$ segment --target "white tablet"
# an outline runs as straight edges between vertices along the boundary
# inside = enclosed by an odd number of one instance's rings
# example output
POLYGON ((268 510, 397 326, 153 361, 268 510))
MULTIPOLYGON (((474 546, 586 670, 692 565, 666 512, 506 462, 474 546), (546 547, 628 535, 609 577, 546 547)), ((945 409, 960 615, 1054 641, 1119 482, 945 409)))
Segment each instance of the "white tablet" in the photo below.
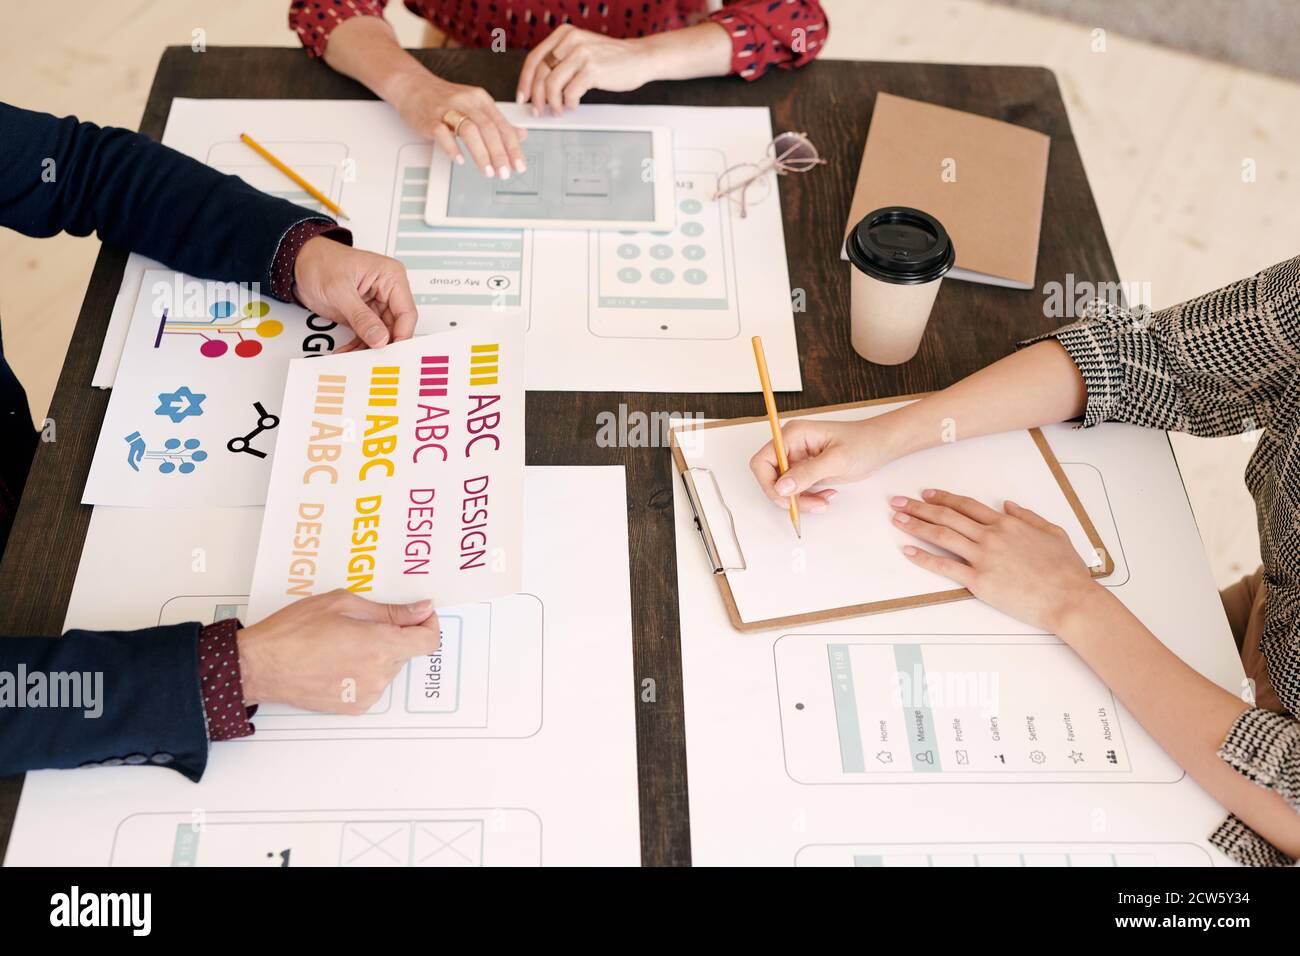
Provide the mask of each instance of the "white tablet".
POLYGON ((512 173, 508 179, 484 176, 470 161, 458 166, 439 150, 433 151, 425 213, 429 226, 543 228, 593 230, 672 230, 675 225, 673 156, 671 130, 665 127, 584 127, 573 125, 531 126, 521 148, 529 165, 525 174, 512 173))

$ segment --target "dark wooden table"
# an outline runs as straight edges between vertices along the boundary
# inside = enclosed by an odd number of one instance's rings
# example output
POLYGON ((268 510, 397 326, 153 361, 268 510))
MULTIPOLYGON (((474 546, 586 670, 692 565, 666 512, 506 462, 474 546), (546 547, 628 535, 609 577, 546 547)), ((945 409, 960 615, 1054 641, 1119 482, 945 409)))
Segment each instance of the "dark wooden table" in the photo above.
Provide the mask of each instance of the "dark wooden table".
MULTIPOLYGON (((797 129, 808 133, 831 164, 806 175, 785 177, 780 187, 791 286, 806 291, 807 310, 795 316, 805 391, 778 397, 784 409, 938 389, 1007 353, 1018 339, 1051 328, 1041 291, 1015 291, 962 282, 944 283, 924 345, 916 359, 897 369, 868 365, 851 350, 848 333, 849 268, 837 255, 876 92, 885 91, 999 118, 1047 133, 1052 139, 1036 286, 1074 274, 1077 280, 1114 281, 1118 278, 1055 79, 1047 69, 822 61, 796 72, 778 72, 754 83, 725 79, 653 84, 628 95, 592 94, 590 101, 644 104, 769 106, 774 132, 797 129)), ((630 410, 697 412, 714 418, 762 414, 760 396, 539 392, 527 397, 527 459, 529 464, 622 464, 626 468, 636 680, 655 679, 658 699, 649 704, 636 697, 642 852, 644 864, 688 864, 690 852, 670 459, 665 450, 602 448, 596 445, 597 414, 625 402, 630 410)), ((92 508, 79 504, 109 395, 89 385, 127 256, 125 251, 104 247, 95 266, 50 410, 58 441, 41 445, 0 571, 0 634, 57 634, 62 626, 92 508)), ((173 97, 371 99, 362 87, 291 49, 229 48, 197 53, 173 47, 162 55, 140 129, 160 138, 173 97)), ((522 55, 439 49, 415 54, 438 73, 484 87, 501 100, 511 100, 522 55)), ((22 781, 20 777, 0 779, 0 855, 6 846, 22 781)))

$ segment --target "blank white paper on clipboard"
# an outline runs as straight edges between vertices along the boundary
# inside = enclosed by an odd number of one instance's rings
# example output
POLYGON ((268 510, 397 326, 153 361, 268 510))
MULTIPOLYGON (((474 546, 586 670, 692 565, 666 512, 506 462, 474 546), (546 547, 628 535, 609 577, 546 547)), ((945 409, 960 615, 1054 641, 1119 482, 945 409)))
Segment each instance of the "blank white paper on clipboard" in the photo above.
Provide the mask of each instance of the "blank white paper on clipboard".
MULTIPOLYGON (((948 592, 959 587, 951 581, 912 564, 900 551, 905 544, 921 544, 894 526, 889 499, 900 494, 918 499, 924 489, 935 487, 972 497, 1000 510, 1008 498, 1064 528, 1086 566, 1096 569, 1107 563, 1030 431, 1017 431, 966 440, 929 449, 891 463, 863 481, 836 486, 839 493, 826 513, 802 515, 802 537, 796 537, 786 508, 775 506, 761 491, 747 465, 752 455, 772 437, 766 418, 755 421, 700 428, 678 443, 694 489, 691 496, 701 524, 716 544, 709 559, 718 573, 725 574, 740 622, 745 625, 948 592)), ((808 417, 846 421, 873 417, 904 402, 845 408, 808 417)))

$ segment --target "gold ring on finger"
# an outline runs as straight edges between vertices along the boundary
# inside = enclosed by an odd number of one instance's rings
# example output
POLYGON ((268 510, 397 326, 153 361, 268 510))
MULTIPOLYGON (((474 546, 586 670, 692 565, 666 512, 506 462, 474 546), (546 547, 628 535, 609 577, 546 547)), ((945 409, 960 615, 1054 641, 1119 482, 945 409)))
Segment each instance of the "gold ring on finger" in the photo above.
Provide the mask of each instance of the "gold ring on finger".
POLYGON ((449 109, 444 115, 442 122, 447 126, 452 129, 453 135, 458 136, 461 126, 469 119, 466 115, 459 111, 454 109, 449 109))

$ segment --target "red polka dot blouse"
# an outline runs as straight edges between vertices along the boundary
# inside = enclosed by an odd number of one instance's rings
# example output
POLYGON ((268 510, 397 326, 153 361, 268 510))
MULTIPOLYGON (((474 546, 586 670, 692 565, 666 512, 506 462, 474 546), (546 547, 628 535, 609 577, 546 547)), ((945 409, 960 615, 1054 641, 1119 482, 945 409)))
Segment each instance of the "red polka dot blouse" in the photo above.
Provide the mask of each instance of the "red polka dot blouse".
MULTIPOLYGON (((635 38, 688 26, 706 19, 719 23, 726 29, 732 41, 732 72, 746 79, 755 79, 774 67, 787 68, 801 66, 813 59, 825 44, 830 24, 818 0, 730 0, 710 14, 706 0, 479 0, 403 0, 407 8, 465 47, 489 47, 496 31, 504 30, 508 48, 531 48, 564 23, 617 38, 635 38)), ((311 56, 323 56, 332 29, 353 16, 381 16, 388 0, 292 0, 288 21, 311 56)))

